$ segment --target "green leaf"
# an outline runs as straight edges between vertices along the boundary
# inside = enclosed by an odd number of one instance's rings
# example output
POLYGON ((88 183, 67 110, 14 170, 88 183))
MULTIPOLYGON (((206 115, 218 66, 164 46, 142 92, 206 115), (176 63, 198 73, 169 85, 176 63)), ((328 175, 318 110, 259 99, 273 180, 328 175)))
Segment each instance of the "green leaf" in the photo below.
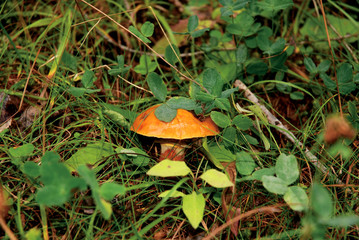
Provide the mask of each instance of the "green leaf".
POLYGON ((118 184, 114 182, 105 182, 107 183, 103 183, 100 187, 100 195, 106 200, 110 201, 117 195, 124 195, 126 192, 126 187, 122 185, 118 184))
MULTIPOLYGON (((216 144, 206 145, 206 149, 209 153, 212 159, 216 159, 214 161, 219 163, 222 162, 231 162, 236 160, 236 156, 230 151, 225 148, 224 146, 216 144)), ((222 169, 223 169, 223 167, 219 168, 222 169)), ((217 164, 216 166, 218 167, 217 164)))
POLYGON ((227 176, 227 175, 222 172, 219 171, 214 169, 210 169, 206 171, 199 177, 202 179, 212 186, 218 188, 224 188, 233 186, 233 184, 227 176))
POLYGON ((116 111, 110 110, 109 109, 105 109, 104 111, 103 109, 104 114, 108 116, 111 120, 121 126, 128 128, 130 127, 130 123, 127 121, 123 115, 116 111))
POLYGON ((262 1, 258 1, 257 4, 258 7, 266 11, 276 12, 277 11, 288 8, 293 6, 293 1, 291 0, 264 0, 262 1))
POLYGON ((176 117, 177 113, 177 109, 174 109, 170 107, 166 104, 163 104, 156 108, 155 112, 155 116, 160 120, 166 122, 170 122, 176 117))
POLYGON ((192 16, 190 16, 188 20, 188 23, 187 28, 189 33, 193 32, 198 26, 198 16, 194 15, 192 16))
POLYGON ((212 95, 205 92, 197 92, 195 96, 194 95, 195 99, 196 99, 204 103, 211 103, 215 100, 215 96, 212 95))
POLYGON ((24 159, 32 154, 35 148, 33 144, 29 143, 28 143, 18 147, 9 149, 9 154, 11 158, 13 164, 17 165, 21 164, 21 163, 24 159))
POLYGON ((237 49, 236 54, 236 58, 237 64, 241 64, 245 63, 245 62, 247 59, 248 52, 247 48, 245 44, 241 44, 237 49))
POLYGON ((68 90, 72 95, 76 97, 80 97, 84 95, 86 93, 92 94, 91 93, 102 91, 99 89, 91 89, 76 87, 71 86, 68 90))
POLYGON ((226 98, 216 98, 214 102, 216 107, 223 110, 228 111, 229 111, 231 106, 230 107, 230 103, 228 99, 226 98))
POLYGON ((36 227, 32 228, 28 231, 26 232, 25 237, 26 240, 42 240, 41 234, 41 230, 36 227))
POLYGON ((351 81, 353 77, 353 70, 352 65, 348 63, 343 63, 337 70, 337 77, 339 84, 347 83, 351 81))
POLYGON ((246 69, 249 74, 255 74, 260 76, 264 75, 268 72, 268 68, 267 64, 261 61, 257 61, 259 62, 249 64, 246 69))
POLYGON ((91 189, 92 196, 95 201, 95 203, 104 218, 104 219, 108 220, 111 216, 112 212, 112 208, 110 203, 106 202, 100 195, 100 188, 97 182, 95 173, 86 166, 85 165, 81 165, 77 170, 79 174, 86 182, 90 187, 91 189))
POLYGON ((135 72, 140 74, 145 75, 149 73, 151 73, 156 69, 158 65, 157 62, 151 60, 150 56, 146 55, 142 55, 140 58, 140 63, 136 66, 134 68, 135 72))
MULTIPOLYGON (((180 192, 176 190, 172 192, 173 193, 169 195, 169 197, 173 197, 174 198, 178 197, 182 197, 186 195, 182 192, 180 192)), ((167 190, 163 192, 159 195, 159 197, 164 198, 168 196, 168 195, 171 191, 172 190, 167 190)))
POLYGON ((23 167, 23 169, 24 173, 29 176, 35 178, 39 176, 40 174, 40 169, 39 165, 34 162, 30 161, 26 161, 23 167))
POLYGON ((210 93, 215 96, 220 96, 220 95, 222 92, 223 85, 223 81, 220 74, 215 69, 209 68, 210 69, 206 69, 203 73, 203 85, 209 92, 210 93))
POLYGON ((319 73, 324 73, 328 71, 332 62, 329 60, 324 60, 318 65, 317 69, 319 73))
POLYGON ((238 172, 242 175, 250 175, 253 171, 255 167, 255 163, 251 155, 244 151, 240 151, 242 152, 236 153, 236 168, 238 172))
POLYGON ((122 159, 129 160, 129 161, 137 166, 146 166, 149 164, 150 160, 150 159, 146 152, 136 147, 131 148, 129 149, 125 149, 121 147, 120 147, 116 149, 116 153, 117 152, 121 154, 120 158, 122 159), (128 157, 127 158, 123 158, 123 154, 124 154, 128 157))
POLYGON ((253 127, 253 123, 251 119, 243 115, 237 115, 237 116, 233 118, 232 123, 241 130, 246 131, 244 130, 248 130, 252 125, 253 127))
POLYGON ((196 229, 199 225, 203 218, 205 206, 205 200, 202 194, 197 194, 194 192, 191 194, 183 196, 182 209, 193 228, 196 229))
POLYGON ((166 100, 167 94, 167 88, 165 84, 162 79, 157 73, 152 72, 150 73, 149 73, 146 79, 150 89, 154 95, 157 99, 163 102, 166 100))
POLYGON ((121 75, 127 73, 131 66, 125 67, 124 62, 124 56, 122 55, 117 55, 117 65, 110 69, 108 72, 111 75, 121 75))
POLYGON ((223 6, 220 10, 222 17, 227 17, 233 14, 233 11, 237 11, 245 7, 245 5, 250 1, 248 0, 239 0, 235 1, 231 0, 219 0, 220 4, 224 5, 223 6))
MULTIPOLYGON (((210 160, 216 167, 220 169, 224 169, 224 168, 220 161, 215 155, 216 154, 212 154, 208 144, 207 138, 204 138, 203 141, 202 145, 203 149, 202 151, 203 151, 210 160)), ((233 155, 232 152, 231 154, 233 155)), ((223 147, 222 149, 224 149, 223 147)))
POLYGON ((277 177, 281 179, 288 185, 289 185, 293 183, 298 179, 299 175, 299 170, 297 161, 294 155, 286 155, 282 153, 278 158, 276 164, 275 169, 276 167, 276 173, 277 177))
POLYGON ((153 35, 154 29, 154 25, 150 22, 146 21, 142 26, 141 29, 141 33, 146 37, 151 37, 153 35))
POLYGON ((275 168, 273 167, 269 168, 263 168, 255 171, 252 175, 255 180, 261 181, 263 176, 274 176, 275 172, 275 168))
POLYGON ((282 52, 285 47, 285 39, 281 38, 280 38, 270 46, 269 49, 264 52, 265 53, 269 55, 272 55, 277 54, 281 52, 282 52))
POLYGON ((336 216, 332 218, 324 219, 321 221, 323 222, 327 225, 334 227, 339 227, 343 228, 351 226, 354 226, 359 224, 359 216, 357 215, 339 215, 341 216, 336 216))
POLYGON ((150 43, 152 42, 139 31, 133 26, 131 26, 133 25, 129 26, 128 30, 138 37, 139 38, 145 43, 150 43))
POLYGON ((191 37, 194 38, 200 37, 201 36, 206 32, 210 30, 209 28, 205 28, 198 30, 191 33, 191 37))
POLYGON ((113 149, 111 144, 106 142, 91 144, 89 144, 83 148, 81 148, 67 160, 64 162, 71 171, 75 171, 78 166, 83 165, 92 165, 96 166, 100 160, 102 160, 107 157, 112 155, 115 153, 113 149))
POLYGON ((304 58, 304 64, 306 68, 310 73, 314 74, 318 72, 318 70, 315 64, 311 58, 304 58))
POLYGON ((263 186, 270 192, 277 194, 281 194, 282 195, 286 193, 288 188, 287 184, 281 179, 277 177, 271 176, 266 176, 266 175, 262 177, 263 186))
POLYGON ((321 218, 324 219, 331 218, 334 212, 334 208, 331 195, 330 195, 329 191, 320 184, 316 183, 314 183, 312 187, 311 196, 310 202, 314 212, 321 218))
POLYGON ((290 93, 290 98, 293 100, 303 100, 304 98, 304 93, 302 92, 297 91, 290 93))
POLYGON ((227 98, 232 94, 237 91, 238 91, 238 88, 232 88, 225 90, 222 92, 221 93, 220 98, 227 98))
POLYGON ((174 109, 178 109, 193 110, 196 108, 196 101, 192 99, 184 97, 173 97, 169 99, 166 104, 171 108, 174 109))
POLYGON ((184 161, 174 161, 167 159, 166 159, 153 166, 147 173, 147 175, 153 176, 166 177, 183 176, 187 175, 191 173, 191 171, 188 167, 184 161))
POLYGON ((225 128, 231 125, 231 119, 226 115, 220 112, 214 111, 212 111, 210 115, 212 120, 217 124, 215 125, 217 125, 222 128, 225 128))
POLYGON ((320 77, 323 81, 326 87, 330 89, 331 90, 335 90, 336 88, 336 83, 325 73, 320 73, 320 77))
POLYGON ((47 206, 60 206, 68 201, 71 195, 71 189, 77 188, 84 189, 85 187, 83 180, 72 176, 70 172, 63 163, 59 162, 61 157, 56 153, 52 152, 46 152, 41 160, 42 163, 39 170, 40 180, 44 185, 44 187, 39 189, 36 195, 36 200, 39 204, 43 204, 47 206))
POLYGON ((85 70, 85 71, 81 79, 82 84, 84 88, 89 88, 93 87, 93 83, 96 79, 95 78, 95 73, 94 75, 93 71, 89 70, 85 70))
POLYGON ((285 201, 293 210, 298 211, 303 211, 307 209, 308 207, 309 200, 307 195, 303 188, 296 186, 291 186, 293 187, 289 187, 287 191, 284 195, 284 197, 283 197, 285 201))
POLYGON ((173 45, 168 45, 165 50, 165 58, 169 63, 173 65, 178 62, 179 62, 180 58, 180 53, 178 47, 172 44, 173 45), (173 50, 174 48, 174 52, 173 50))
POLYGON ((260 24, 255 24, 254 18, 246 11, 243 11, 235 17, 234 22, 227 25, 226 31, 232 34, 240 36, 248 36, 252 35, 258 31, 260 24))

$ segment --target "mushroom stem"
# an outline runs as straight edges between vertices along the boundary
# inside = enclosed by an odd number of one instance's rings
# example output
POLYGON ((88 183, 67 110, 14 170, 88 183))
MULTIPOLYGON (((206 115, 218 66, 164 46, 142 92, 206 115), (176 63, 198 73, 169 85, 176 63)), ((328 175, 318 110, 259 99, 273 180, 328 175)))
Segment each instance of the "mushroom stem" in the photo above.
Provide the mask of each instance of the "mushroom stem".
POLYGON ((179 143, 161 143, 161 154, 159 158, 159 161, 161 161, 165 159, 169 159, 175 161, 184 161, 185 157, 185 150, 186 146, 179 143))

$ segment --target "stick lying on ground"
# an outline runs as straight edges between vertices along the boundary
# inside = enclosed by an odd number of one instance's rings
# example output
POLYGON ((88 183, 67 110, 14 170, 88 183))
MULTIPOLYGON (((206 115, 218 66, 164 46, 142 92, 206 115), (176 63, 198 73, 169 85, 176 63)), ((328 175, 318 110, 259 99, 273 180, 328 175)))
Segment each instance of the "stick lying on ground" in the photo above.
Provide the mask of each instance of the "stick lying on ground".
MULTIPOLYGON (((278 131, 287 137, 293 144, 300 149, 303 149, 303 143, 299 141, 289 129, 283 125, 281 121, 276 118, 267 108, 260 103, 258 98, 252 93, 244 83, 239 80, 236 80, 234 84, 235 87, 237 87, 244 92, 244 96, 249 100, 255 104, 260 107, 263 113, 267 118, 270 124, 277 126, 278 131)), ((305 155, 313 165, 317 167, 322 173, 326 173, 328 170, 322 163, 318 161, 318 158, 311 153, 308 148, 305 147, 304 155, 305 153, 305 155)), ((342 182, 339 180, 338 178, 338 182, 342 182)))

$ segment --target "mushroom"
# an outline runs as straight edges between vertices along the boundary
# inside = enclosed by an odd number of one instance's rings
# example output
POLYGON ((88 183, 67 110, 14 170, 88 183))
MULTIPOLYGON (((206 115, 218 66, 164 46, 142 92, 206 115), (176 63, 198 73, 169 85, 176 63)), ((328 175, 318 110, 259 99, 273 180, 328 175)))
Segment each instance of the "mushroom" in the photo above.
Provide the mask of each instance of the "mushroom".
POLYGON ((216 124, 208 117, 201 121, 195 117, 193 113, 183 109, 177 109, 177 116, 170 122, 165 122, 158 119, 155 115, 155 109, 161 105, 155 105, 142 112, 135 120, 130 129, 131 130, 141 135, 149 137, 155 137, 160 139, 161 149, 161 154, 159 158, 160 161, 164 159, 169 159, 177 161, 184 161, 185 154, 184 153, 184 148, 186 148, 186 144, 184 144, 184 140, 216 135, 220 132, 216 124))

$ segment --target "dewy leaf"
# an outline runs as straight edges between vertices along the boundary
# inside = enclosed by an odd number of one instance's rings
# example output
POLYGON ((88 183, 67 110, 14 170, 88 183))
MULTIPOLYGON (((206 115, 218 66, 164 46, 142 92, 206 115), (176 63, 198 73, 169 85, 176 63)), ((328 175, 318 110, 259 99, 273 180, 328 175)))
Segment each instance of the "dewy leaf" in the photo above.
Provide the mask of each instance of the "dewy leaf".
POLYGON ((275 169, 276 167, 276 175, 281 179, 288 185, 289 185, 293 183, 298 179, 299 175, 299 170, 297 161, 294 155, 286 155, 282 153, 278 158, 276 164, 275 169))
POLYGON ((126 187, 122 185, 118 184, 114 182, 106 182, 100 186, 100 195, 106 200, 110 201, 117 195, 124 195, 126 192, 126 187))
POLYGON ((199 225, 203 218, 205 206, 205 200, 202 194, 196 194, 196 192, 192 192, 192 194, 187 195, 183 196, 182 209, 189 221, 193 228, 196 229, 199 225))
MULTIPOLYGON (((174 191, 173 191, 171 195, 169 197, 174 197, 174 198, 178 197, 182 197, 186 195, 182 192, 180 192, 176 190, 174 191)), ((171 191, 172 190, 167 190, 163 192, 158 196, 162 198, 168 197, 166 196, 171 192, 171 191)))
POLYGON ((212 120, 217 124, 215 125, 217 125, 222 128, 225 128, 231 125, 231 121, 229 117, 226 115, 220 112, 214 111, 212 111, 210 115, 212 120))
POLYGON ((153 176, 166 177, 183 176, 187 175, 192 172, 191 171, 188 167, 184 161, 174 161, 167 159, 166 159, 153 166, 147 173, 147 175, 153 176))
POLYGON ((95 165, 102 159, 109 156, 114 154, 114 151, 111 144, 109 143, 104 142, 100 143, 90 144, 83 148, 81 148, 66 161, 64 162, 71 171, 75 171, 76 168, 81 165, 95 165))
POLYGON ((224 188, 233 186, 233 184, 227 176, 227 175, 222 172, 219 171, 214 169, 210 169, 206 171, 199 177, 204 180, 209 184, 214 187, 219 188, 224 188))
POLYGON ((293 210, 298 211, 303 211, 307 209, 308 207, 309 200, 307 195, 303 188, 296 186, 291 186, 293 187, 289 187, 283 198, 284 198, 285 201, 293 210))
POLYGON ((152 42, 139 31, 133 26, 131 26, 128 28, 130 31, 131 32, 139 38, 145 43, 150 43, 152 42))
POLYGON ((154 25, 150 22, 146 21, 142 26, 141 29, 141 33, 146 37, 151 37, 153 35, 154 29, 154 25))
POLYGON ((194 15, 192 16, 190 16, 188 20, 188 23, 187 28, 189 33, 194 32, 194 31, 198 26, 198 16, 194 15))
POLYGON ((154 95, 157 99, 163 102, 166 100, 167 94, 167 88, 161 77, 156 73, 154 72, 150 72, 152 73, 149 73, 146 79, 150 89, 154 95))
POLYGON ((330 195, 329 191, 320 184, 318 183, 314 183, 312 188, 311 191, 311 196, 310 203, 312 207, 314 212, 320 217, 323 219, 331 218, 334 212, 334 208, 331 195, 330 195))
POLYGON ((221 76, 215 69, 209 68, 210 69, 206 69, 203 73, 203 86, 213 95, 218 97, 222 93, 223 83, 221 76))
POLYGON ((270 192, 277 194, 281 194, 281 195, 285 194, 288 188, 287 184, 281 179, 273 176, 266 176, 266 175, 262 177, 263 186, 270 192))
POLYGON ((158 119, 165 122, 170 122, 176 117, 177 113, 177 109, 174 109, 170 107, 166 104, 161 104, 155 111, 155 115, 157 118, 158 119))
POLYGON ((136 66, 134 68, 135 72, 140 74, 145 75, 149 73, 154 71, 157 67, 157 62, 151 60, 150 56, 144 55, 143 54, 140 58, 140 63, 136 66))
POLYGON ((240 151, 242 152, 236 153, 236 168, 238 172, 242 175, 250 175, 253 171, 255 167, 255 163, 251 155, 244 151, 240 151))

